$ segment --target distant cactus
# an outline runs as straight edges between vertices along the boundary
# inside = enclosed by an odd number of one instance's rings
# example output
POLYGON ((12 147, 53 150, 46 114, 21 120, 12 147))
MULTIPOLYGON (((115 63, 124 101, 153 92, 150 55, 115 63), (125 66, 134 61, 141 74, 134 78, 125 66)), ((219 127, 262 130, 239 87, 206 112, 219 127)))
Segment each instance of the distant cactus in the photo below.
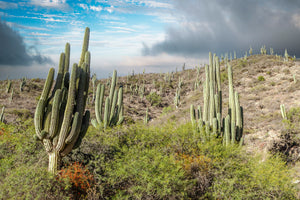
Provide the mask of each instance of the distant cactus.
POLYGON ((144 124, 147 125, 149 121, 149 117, 148 114, 149 108, 147 107, 144 119, 144 124))
POLYGON ((4 119, 5 106, 3 106, 2 109, 0 116, 0 122, 4 123, 4 121, 5 117, 4 119))
POLYGON ((85 110, 89 85, 90 67, 90 53, 88 52, 89 34, 90 30, 86 27, 82 52, 80 61, 80 65, 75 64, 74 63, 70 77, 68 70, 68 62, 65 62, 68 52, 67 52, 61 54, 59 68, 55 84, 51 94, 50 92, 54 78, 54 68, 50 69, 40 98, 35 112, 34 121, 36 133, 35 138, 42 142, 49 156, 49 164, 48 171, 55 175, 58 168, 61 157, 66 155, 71 151, 79 146, 87 131, 89 124, 90 112, 85 110))
POLYGON ((287 49, 285 49, 284 60, 286 62, 290 61, 289 60, 289 55, 287 51, 287 49))
POLYGON ((104 95, 105 87, 104 85, 99 83, 97 87, 96 95, 95 108, 96 119, 92 119, 92 125, 96 128, 100 130, 104 130, 108 127, 112 127, 118 125, 119 125, 123 122, 124 118, 123 113, 123 87, 121 87, 117 90, 114 88, 116 88, 117 78, 117 72, 115 69, 111 80, 109 96, 105 98, 105 104, 104 101, 104 95))
POLYGON ((253 54, 253 50, 251 46, 249 50, 249 55, 251 56, 253 54))
POLYGON ((180 88, 177 88, 176 91, 174 99, 174 104, 176 107, 177 109, 180 103, 180 88))
POLYGON ((11 80, 8 80, 7 86, 6 93, 9 93, 11 89, 12 84, 11 80))
POLYGON ((20 84, 20 92, 23 92, 23 89, 26 83, 26 79, 27 81, 26 77, 24 77, 19 81, 21 81, 20 84))
POLYGON ((283 119, 287 119, 287 116, 284 104, 281 104, 280 106, 281 114, 283 119))
POLYGON ((12 103, 13 99, 14 92, 14 88, 12 88, 12 90, 9 103, 12 103))

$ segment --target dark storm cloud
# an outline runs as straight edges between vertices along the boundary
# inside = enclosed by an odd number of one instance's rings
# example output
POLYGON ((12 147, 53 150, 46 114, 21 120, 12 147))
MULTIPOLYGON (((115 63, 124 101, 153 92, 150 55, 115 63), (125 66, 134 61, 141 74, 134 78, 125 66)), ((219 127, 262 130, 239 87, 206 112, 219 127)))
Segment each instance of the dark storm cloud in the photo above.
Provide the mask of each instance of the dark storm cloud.
POLYGON ((300 56, 300 0, 212 0, 208 1, 204 0, 173 0, 176 11, 176 17, 179 23, 167 28, 164 40, 151 46, 143 45, 142 53, 145 55, 156 55, 162 53, 174 54, 186 56, 193 56, 206 55, 208 51, 212 51, 216 53, 223 53, 234 50, 239 51, 244 53, 250 46, 258 52, 261 46, 265 45, 274 49, 275 53, 282 53, 286 47, 290 54, 300 56))
POLYGON ((15 31, 10 28, 5 22, 0 20, 0 45, 1 43, 0 52, 0 65, 21 66, 28 66, 34 63, 44 64, 45 63, 52 63, 51 59, 46 57, 42 56, 34 46, 27 48, 26 47, 24 43, 23 38, 15 31))

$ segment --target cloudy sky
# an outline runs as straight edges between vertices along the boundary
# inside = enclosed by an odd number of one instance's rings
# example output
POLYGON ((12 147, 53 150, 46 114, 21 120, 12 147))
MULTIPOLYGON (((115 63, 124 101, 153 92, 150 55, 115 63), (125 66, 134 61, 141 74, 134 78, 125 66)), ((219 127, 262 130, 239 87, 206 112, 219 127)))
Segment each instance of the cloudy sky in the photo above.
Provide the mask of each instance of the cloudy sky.
POLYGON ((43 0, 20 0, 0 1, 0 79, 28 77, 33 78, 37 77, 45 78, 50 67, 57 68, 60 53, 64 51, 64 46, 67 41, 71 44, 71 63, 78 62, 80 54, 83 36, 85 27, 90 27, 90 49, 92 57, 91 70, 96 73, 98 78, 106 77, 116 68, 120 75, 126 75, 134 70, 136 72, 160 72, 175 71, 176 67, 180 70, 184 62, 190 68, 203 64, 207 59, 208 52, 211 51, 220 55, 224 53, 236 51, 241 57, 251 46, 257 54, 261 46, 266 45, 267 49, 272 47, 276 53, 282 54, 286 47, 290 55, 300 56, 300 0, 294 0, 157 0, 43 0))

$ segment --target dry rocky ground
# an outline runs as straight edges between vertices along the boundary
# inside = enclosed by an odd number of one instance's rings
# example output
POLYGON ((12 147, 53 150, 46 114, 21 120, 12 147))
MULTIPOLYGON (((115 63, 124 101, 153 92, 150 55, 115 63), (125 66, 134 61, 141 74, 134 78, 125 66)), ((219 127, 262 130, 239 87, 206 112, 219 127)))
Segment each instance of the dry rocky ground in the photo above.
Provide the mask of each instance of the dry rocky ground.
MULTIPOLYGON (((240 96, 240 103, 244 110, 244 124, 245 144, 249 151, 267 151, 274 141, 278 139, 283 127, 280 111, 280 104, 285 104, 286 111, 293 107, 300 107, 300 63, 296 61, 285 62, 281 59, 268 55, 254 55, 247 58, 247 60, 241 59, 237 59, 230 62, 233 68, 234 86, 235 90, 239 92, 240 96), (265 80, 259 80, 258 76, 262 76, 265 80), (294 83, 294 75, 297 81, 294 83)), ((171 82, 165 81, 166 74, 137 74, 133 76, 119 77, 118 83, 124 86, 124 113, 127 123, 138 120, 143 120, 147 107, 149 107, 150 124, 160 124, 169 120, 174 120, 184 123, 189 121, 189 108, 191 104, 198 105, 203 105, 202 88, 202 84, 205 80, 204 73, 204 68, 200 68, 198 79, 200 85, 198 89, 194 90, 194 84, 197 78, 197 69, 190 69, 177 72, 169 73, 171 82), (174 105, 174 96, 179 80, 179 76, 183 81, 183 85, 181 91, 181 103, 177 109, 174 105), (160 95, 162 99, 158 106, 152 106, 146 96, 151 92, 155 92, 160 95), (144 98, 137 94, 133 94, 137 84, 140 87, 144 82, 145 88, 144 98)), ((44 81, 37 78, 28 80, 27 81, 23 92, 20 92, 20 80, 12 80, 12 87, 14 91, 13 98, 11 101, 11 92, 6 92, 8 80, 0 81, 0 106, 6 106, 5 117, 7 123, 22 123, 23 118, 33 117, 38 98, 41 93, 44 81)), ((227 113, 228 97, 228 88, 225 67, 223 63, 220 70, 224 80, 222 84, 223 100, 223 113, 227 113)), ((92 103, 92 94, 93 88, 91 83, 90 90, 90 99, 88 107, 92 112, 92 118, 94 118, 94 106, 92 103)), ((99 80, 105 84, 109 81, 105 80, 99 80)), ((110 89, 106 85, 106 92, 110 89)))

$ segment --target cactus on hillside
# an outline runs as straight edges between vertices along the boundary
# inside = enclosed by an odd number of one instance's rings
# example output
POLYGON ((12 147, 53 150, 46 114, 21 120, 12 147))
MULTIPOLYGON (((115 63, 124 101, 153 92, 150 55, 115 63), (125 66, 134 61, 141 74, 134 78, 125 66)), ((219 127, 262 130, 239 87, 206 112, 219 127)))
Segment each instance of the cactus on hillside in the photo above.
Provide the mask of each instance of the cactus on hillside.
POLYGON ((3 106, 2 109, 0 116, 0 122, 4 123, 4 118, 5 106, 3 106))
POLYGON ((95 109, 96 119, 92 119, 92 125, 96 128, 102 130, 107 128, 108 126, 111 127, 118 125, 119 125, 123 122, 124 118, 123 113, 123 87, 119 87, 118 91, 114 88, 116 88, 117 78, 117 72, 115 69, 111 80, 109 96, 105 98, 105 104, 104 101, 104 97, 105 87, 103 84, 99 83, 97 87, 96 94, 95 109))
POLYGON ((6 93, 9 93, 11 89, 12 84, 11 80, 8 80, 7 86, 6 93))
POLYGON ((69 44, 66 45, 66 52, 61 54, 58 73, 52 93, 50 93, 54 78, 54 68, 50 69, 40 98, 35 112, 34 121, 36 133, 35 138, 43 143, 46 150, 49 156, 49 162, 48 171, 54 175, 60 166, 61 157, 66 155, 81 144, 82 139, 86 134, 89 124, 90 112, 85 110, 89 85, 90 67, 90 53, 88 52, 89 34, 90 30, 86 27, 84 37, 82 53, 79 66, 75 63, 72 68, 71 77, 68 71, 69 67, 69 62, 67 62, 69 55, 69 44))
POLYGON ((243 135, 243 111, 241 106, 240 106, 238 93, 234 91, 233 84, 233 78, 231 65, 227 63, 228 67, 229 101, 229 106, 228 113, 225 119, 222 120, 222 96, 220 74, 220 66, 218 57, 209 53, 209 65, 205 65, 205 71, 206 79, 203 88, 204 105, 203 108, 203 117, 201 114, 201 109, 200 105, 196 111, 192 104, 190 110, 191 119, 194 129, 195 127, 198 131, 202 131, 202 126, 205 125, 205 131, 207 135, 212 130, 213 135, 219 136, 223 136, 223 140, 225 145, 227 145, 231 142, 233 144, 237 142, 243 143, 242 133, 243 135))
POLYGON ((149 121, 149 117, 148 113, 149 109, 147 106, 146 112, 144 118, 144 124, 147 125, 149 121))
POLYGON ((19 81, 21 81, 20 84, 20 92, 23 92, 23 87, 25 86, 26 82, 26 77, 24 77, 19 81))
POLYGON ((174 98, 174 104, 176 107, 177 109, 180 103, 180 88, 177 88, 176 91, 174 98))

